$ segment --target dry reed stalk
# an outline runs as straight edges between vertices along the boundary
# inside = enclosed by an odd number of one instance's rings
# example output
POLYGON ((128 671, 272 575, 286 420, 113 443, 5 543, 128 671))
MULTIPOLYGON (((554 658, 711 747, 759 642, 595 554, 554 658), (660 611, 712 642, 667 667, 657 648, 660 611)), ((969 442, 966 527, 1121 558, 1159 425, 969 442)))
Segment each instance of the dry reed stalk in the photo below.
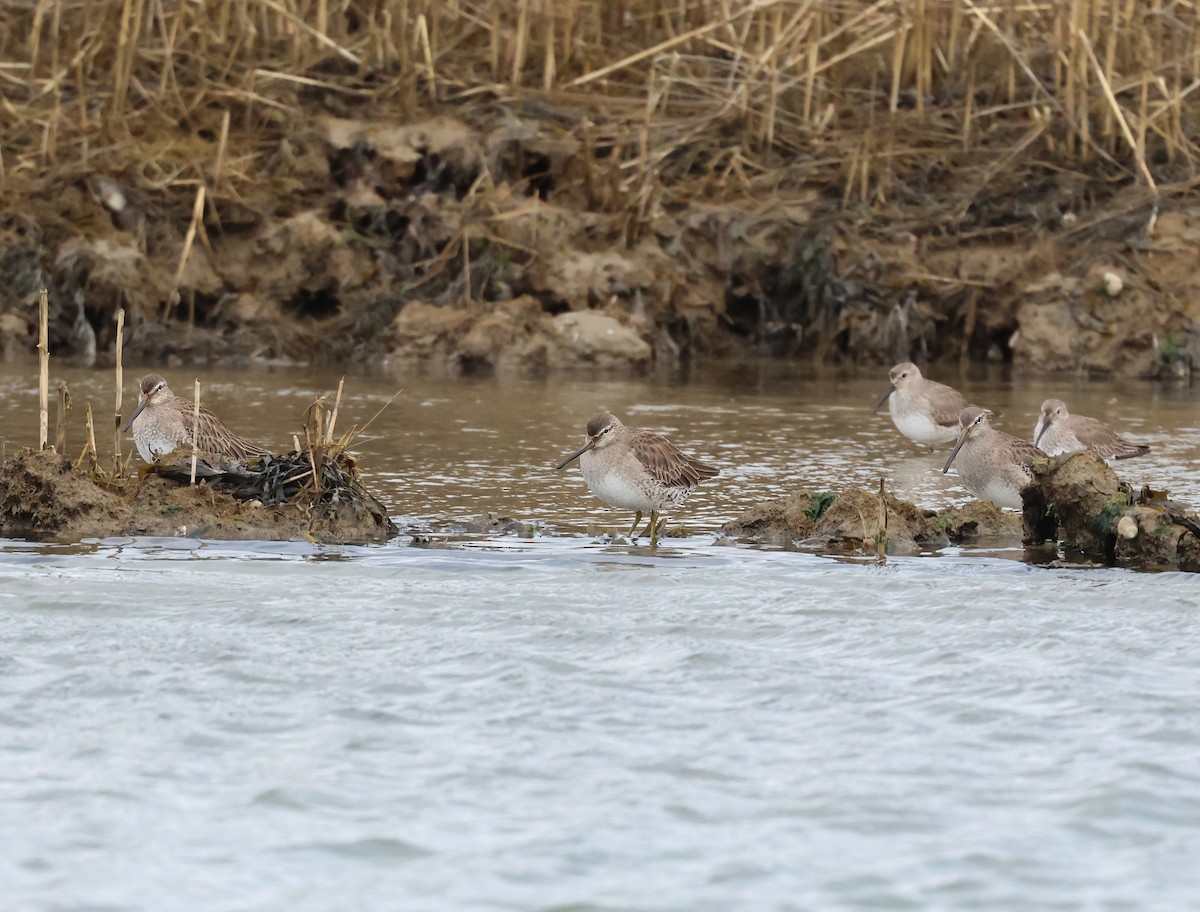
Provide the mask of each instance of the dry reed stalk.
POLYGON ((969 151, 971 144, 971 137, 972 119, 974 111, 974 103, 976 72, 976 64, 973 57, 968 66, 967 84, 964 101, 961 132, 961 145, 964 152, 969 151))
POLYGON ((510 78, 510 85, 515 88, 521 84, 521 74, 524 67, 526 52, 529 10, 529 0, 516 0, 517 6, 517 22, 515 30, 515 43, 512 60, 510 78))
POLYGON ((48 338, 48 289, 42 288, 39 295, 39 340, 38 344, 39 360, 39 450, 45 450, 48 440, 48 371, 49 361, 48 338))
POLYGON ((437 79, 427 20, 423 14, 417 17, 416 35, 423 64, 426 72, 427 88, 429 96, 431 102, 436 103, 437 97, 437 79))
POLYGON ((56 414, 55 431, 55 448, 58 453, 65 454, 66 448, 66 414, 72 405, 67 382, 60 380, 58 386, 58 409, 56 414))
POLYGON ((878 507, 877 522, 877 529, 874 541, 877 561, 885 562, 889 536, 888 531, 888 518, 886 500, 887 492, 885 484, 885 479, 881 476, 877 498, 878 507))
POLYGON ((344 387, 345 376, 340 378, 335 400, 335 404, 329 418, 326 436, 329 439, 333 439, 334 432, 340 408, 344 387))
POLYGON ((909 29, 905 28, 900 31, 895 39, 893 48, 891 88, 889 102, 889 109, 893 114, 897 113, 899 106, 899 100, 904 74, 903 66, 909 29))
POLYGON ((1139 137, 1135 139, 1124 114, 1101 67, 1087 36, 1077 31, 1076 33, 1095 71, 1105 97, 1112 111, 1120 129, 1135 156, 1138 168, 1151 191, 1157 197, 1158 188, 1145 159, 1144 127, 1142 125, 1146 122, 1145 111, 1147 95, 1147 86, 1143 81, 1142 102, 1142 115, 1139 119, 1139 137))
MULTIPOLYGON (((681 35, 671 37, 623 58, 613 63, 583 75, 567 83, 565 88, 576 88, 602 78, 699 37, 724 27, 730 24, 728 20, 721 19, 690 30, 681 35)), ((732 14, 734 18, 738 18, 769 1, 761 0, 732 14)))
POLYGON ((320 44, 331 49, 342 58, 357 66, 362 66, 361 58, 330 38, 295 14, 272 0, 256 0, 264 7, 275 12, 297 30, 311 36, 320 44))
POLYGON ((114 439, 113 448, 114 470, 115 474, 121 474, 123 468, 121 431, 123 406, 123 336, 125 317, 125 309, 119 307, 116 318, 115 355, 115 397, 114 420, 114 439))
MULTIPOLYGON (((1110 19, 1105 48, 1104 72, 1112 75, 1115 71, 1115 62, 1121 12, 1120 7, 1121 0, 1112 0, 1109 13, 1110 19)), ((1103 110, 1100 129, 1100 135, 1109 142, 1107 149, 1110 153, 1114 151, 1113 136, 1114 117, 1111 107, 1105 106, 1103 110)))
POLYGON ((98 460, 95 442, 94 421, 90 400, 86 405, 85 434, 85 445, 80 455, 73 465, 76 470, 82 470, 86 462, 88 473, 95 472, 98 467, 98 460))
POLYGON ((192 215, 186 232, 180 257, 173 279, 171 290, 164 305, 164 311, 161 318, 164 321, 170 318, 176 301, 178 297, 178 291, 189 256, 203 215, 205 198, 205 188, 202 183, 198 188, 194 199, 192 215))
POLYGON ((198 437, 200 402, 200 383, 197 377, 194 381, 193 424, 192 432, 190 473, 189 482, 191 486, 195 486, 198 461, 198 437))
MULTIPOLYGON (((1064 29, 1066 44, 1065 78, 1062 92, 1063 96, 1063 105, 1068 123, 1078 126, 1079 113, 1077 109, 1082 93, 1077 89, 1078 69, 1078 62, 1081 56, 1079 49, 1079 33, 1076 27, 1074 11, 1078 4, 1077 0, 1072 1, 1061 10, 1060 17, 1065 20, 1064 29)), ((1073 157, 1079 150, 1077 143, 1078 137, 1076 131, 1068 131, 1065 141, 1066 154, 1073 157)), ((1082 97, 1083 105, 1086 106, 1086 97, 1082 97)))
POLYGON ((214 165, 212 182, 214 194, 219 193, 228 140, 231 113, 227 108, 222 114, 222 118, 215 161, 214 165))
POLYGON ((543 91, 548 92, 552 90, 557 79, 557 67, 555 55, 555 47, 554 34, 555 28, 553 19, 549 20, 549 34, 545 42, 543 61, 543 78, 542 83, 543 91))

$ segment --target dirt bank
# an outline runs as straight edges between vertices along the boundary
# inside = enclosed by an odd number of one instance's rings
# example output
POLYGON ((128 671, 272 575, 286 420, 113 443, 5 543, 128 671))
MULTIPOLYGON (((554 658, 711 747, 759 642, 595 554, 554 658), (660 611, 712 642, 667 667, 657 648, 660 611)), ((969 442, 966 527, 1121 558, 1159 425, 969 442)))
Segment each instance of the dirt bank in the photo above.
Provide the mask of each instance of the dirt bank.
POLYGON ((1186 376, 1200 363, 1200 210, 1193 192, 1200 93, 1193 92, 1197 11, 1181 6, 1171 25, 1106 6, 1080 26, 1053 4, 992 13, 951 0, 828 9, 810 4, 786 22, 776 4, 680 4, 640 18, 631 11, 585 16, 500 0, 486 21, 460 4, 344 3, 319 15, 166 0, 129 22, 129 4, 104 0, 45 12, 44 4, 15 4, 0 11, 0 53, 14 62, 1 89, 9 119, 0 144, 0 349, 10 354, 33 349, 37 287, 52 289, 52 349, 87 363, 111 355, 116 308, 128 309, 128 357, 164 366, 195 360, 421 361, 460 371, 642 368, 690 355, 766 351, 782 356, 872 362, 963 357, 1012 361, 1019 369, 1186 376))
POLYGON ((69 460, 50 450, 24 450, 0 465, 0 535, 23 535, 45 540, 77 541, 84 538, 141 535, 235 540, 314 541, 337 543, 383 542, 397 532, 387 515, 359 498, 345 498, 332 502, 300 496, 285 503, 265 505, 259 500, 240 500, 202 484, 193 486, 155 474, 108 478, 74 468, 69 460))

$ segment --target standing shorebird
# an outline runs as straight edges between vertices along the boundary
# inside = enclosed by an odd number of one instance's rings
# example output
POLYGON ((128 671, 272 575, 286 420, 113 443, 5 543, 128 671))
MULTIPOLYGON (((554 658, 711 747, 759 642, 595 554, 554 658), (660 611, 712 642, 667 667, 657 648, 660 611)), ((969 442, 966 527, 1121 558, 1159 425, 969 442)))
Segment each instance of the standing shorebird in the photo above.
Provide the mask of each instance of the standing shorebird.
POLYGON ((959 431, 959 415, 969 404, 964 396, 952 387, 924 378, 916 364, 905 362, 893 367, 889 373, 889 386, 875 407, 876 411, 887 401, 890 414, 897 429, 905 436, 919 444, 930 447, 955 440, 959 431))
POLYGON ((605 412, 590 420, 586 427, 587 443, 557 465, 559 471, 578 458, 585 483, 591 492, 611 506, 637 512, 629 534, 633 536, 644 512, 651 513, 647 530, 654 545, 663 524, 659 514, 667 508, 681 505, 696 485, 719 474, 718 469, 684 453, 664 436, 646 430, 626 427, 617 417, 605 412))
POLYGON ((1034 444, 1050 456, 1080 452, 1087 452, 1101 458, 1127 459, 1145 455, 1151 451, 1149 446, 1135 444, 1122 438, 1099 420, 1089 417, 1070 414, 1065 403, 1057 399, 1046 399, 1041 406, 1041 412, 1034 431, 1034 444))
MULTIPOLYGON (((174 396, 164 378, 157 374, 148 374, 139 381, 139 404, 122 429, 127 432, 132 426, 135 443, 143 461, 153 462, 181 447, 191 448, 194 411, 194 403, 174 396)), ((221 455, 244 462, 268 455, 269 451, 235 435, 214 415, 205 408, 200 408, 198 418, 197 447, 200 452, 221 455)))
POLYGON ((1046 459, 1046 454, 1032 444, 1011 435, 991 428, 989 421, 990 411, 970 405, 959 414, 960 429, 958 439, 943 468, 943 473, 947 473, 957 457, 958 474, 967 490, 980 500, 990 500, 998 506, 1018 509, 1022 507, 1021 490, 1032 481, 1031 463, 1036 459, 1046 459))

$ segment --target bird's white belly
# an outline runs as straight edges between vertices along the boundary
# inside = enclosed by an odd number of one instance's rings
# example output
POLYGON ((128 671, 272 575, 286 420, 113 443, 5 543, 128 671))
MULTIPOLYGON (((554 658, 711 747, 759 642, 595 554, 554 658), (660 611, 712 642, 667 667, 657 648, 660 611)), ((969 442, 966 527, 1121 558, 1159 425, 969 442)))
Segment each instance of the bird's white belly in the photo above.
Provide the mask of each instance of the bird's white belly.
POLYGON ((145 462, 151 463, 162 457, 170 454, 178 447, 184 443, 182 439, 163 431, 147 431, 143 428, 138 428, 136 422, 133 429, 135 444, 139 454, 145 462))
POLYGON ((1017 509, 1022 509, 1022 502, 1019 489, 1013 484, 1001 479, 991 479, 983 485, 978 493, 979 499, 988 500, 1002 508, 1017 509))
POLYGON ((1069 431, 1062 433, 1053 428, 1044 434, 1038 445, 1041 450, 1049 456, 1057 456, 1069 453, 1085 452, 1087 448, 1069 431))
POLYGON ((587 460, 588 453, 580 459, 582 473, 586 484, 593 494, 611 506, 630 510, 647 512, 658 508, 649 492, 625 474, 618 471, 599 469, 595 466, 595 460, 587 460))
POLYGON ((919 444, 928 446, 955 441, 958 435, 958 430, 956 426, 943 427, 935 423, 929 413, 916 408, 906 408, 901 404, 888 406, 894 423, 900 433, 919 444))

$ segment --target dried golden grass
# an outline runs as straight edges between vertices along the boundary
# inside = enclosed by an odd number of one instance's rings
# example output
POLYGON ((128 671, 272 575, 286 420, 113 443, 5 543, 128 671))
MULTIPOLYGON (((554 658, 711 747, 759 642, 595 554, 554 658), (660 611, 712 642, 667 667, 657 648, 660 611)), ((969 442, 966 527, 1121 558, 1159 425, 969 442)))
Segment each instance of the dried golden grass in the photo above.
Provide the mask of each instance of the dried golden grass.
POLYGON ((709 148, 677 174, 701 172, 707 192, 760 192, 780 183, 779 171, 800 168, 790 179, 832 181, 847 201, 882 202, 891 196, 893 169, 934 149, 960 154, 1017 141, 1047 158, 1086 170, 1095 164, 1139 180, 1155 195, 1160 182, 1195 173, 1200 72, 1200 10, 1196 4, 1148 0, 1036 0, 1019 4, 958 0, 508 0, 15 0, 0 7, 0 109, 5 125, 0 155, 0 201, 46 181, 119 173, 152 191, 172 191, 172 202, 243 198, 303 106, 319 97, 345 106, 382 105, 405 116, 478 97, 541 103, 586 117, 590 195, 615 176, 619 192, 596 195, 604 204, 644 216, 655 201, 661 168, 686 147, 709 148))

